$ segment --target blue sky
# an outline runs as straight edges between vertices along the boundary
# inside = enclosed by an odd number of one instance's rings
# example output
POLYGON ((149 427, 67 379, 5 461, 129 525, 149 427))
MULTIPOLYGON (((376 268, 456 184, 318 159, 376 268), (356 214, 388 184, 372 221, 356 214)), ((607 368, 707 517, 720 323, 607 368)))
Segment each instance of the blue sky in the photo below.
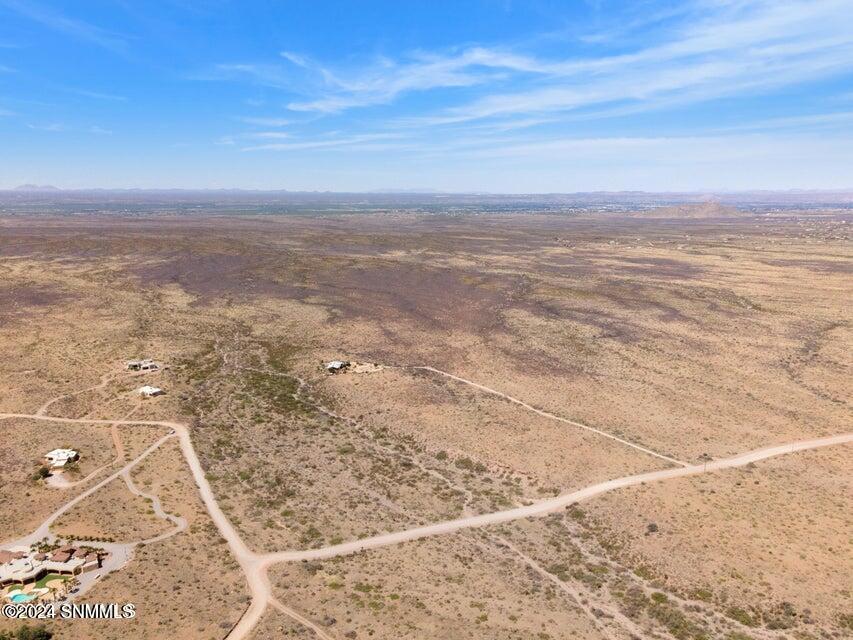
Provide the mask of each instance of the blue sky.
POLYGON ((94 187, 279 188, 297 190, 441 189, 450 191, 563 192, 590 190, 719 190, 853 187, 853 0, 687 0, 683 2, 586 0, 359 1, 91 0, 0 0, 0 189, 28 182, 71 188, 94 187))

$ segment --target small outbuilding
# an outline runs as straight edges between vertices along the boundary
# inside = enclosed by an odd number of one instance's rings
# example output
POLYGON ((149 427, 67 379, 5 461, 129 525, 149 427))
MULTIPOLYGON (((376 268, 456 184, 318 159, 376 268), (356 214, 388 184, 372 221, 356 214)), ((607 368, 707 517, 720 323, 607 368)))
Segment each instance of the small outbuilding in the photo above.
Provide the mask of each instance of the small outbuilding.
POLYGON ((351 362, 338 360, 332 360, 334 361, 327 362, 323 365, 326 371, 332 373, 339 373, 344 371, 349 368, 351 362))
POLYGON ((161 388, 148 385, 146 385, 138 389, 138 391, 141 395, 145 397, 153 397, 161 395, 164 393, 161 388))

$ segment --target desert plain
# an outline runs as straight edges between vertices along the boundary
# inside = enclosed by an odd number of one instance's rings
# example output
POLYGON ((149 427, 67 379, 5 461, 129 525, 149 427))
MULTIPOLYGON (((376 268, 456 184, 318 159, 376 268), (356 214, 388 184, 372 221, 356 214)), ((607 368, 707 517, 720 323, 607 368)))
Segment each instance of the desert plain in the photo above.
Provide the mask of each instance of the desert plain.
MULTIPOLYGON (((66 540, 101 540, 130 548, 132 557, 79 594, 80 602, 133 602, 138 610, 133 620, 46 620, 56 639, 223 638, 617 640, 762 640, 842 638, 853 634, 853 444, 851 412, 853 261, 849 214, 842 211, 717 212, 713 208, 646 215, 360 213, 349 215, 21 215, 0 217, 0 516, 0 544, 29 534, 77 496, 88 493, 51 522, 51 532, 66 540), (475 518, 534 506, 603 482, 648 473, 647 480, 523 516, 475 518), (58 446, 80 450, 80 461, 57 483, 38 477, 40 457, 58 446), (780 450, 765 458, 717 470, 714 463, 772 446, 780 450), (152 373, 126 371, 126 360, 152 357, 165 366, 152 373), (385 536, 446 522, 462 523, 397 540, 385 536), (322 365, 334 359, 353 364, 333 375, 322 365), (143 383, 166 392, 148 399, 136 392, 143 383)), ((0 617, 0 631, 20 623, 0 617)))

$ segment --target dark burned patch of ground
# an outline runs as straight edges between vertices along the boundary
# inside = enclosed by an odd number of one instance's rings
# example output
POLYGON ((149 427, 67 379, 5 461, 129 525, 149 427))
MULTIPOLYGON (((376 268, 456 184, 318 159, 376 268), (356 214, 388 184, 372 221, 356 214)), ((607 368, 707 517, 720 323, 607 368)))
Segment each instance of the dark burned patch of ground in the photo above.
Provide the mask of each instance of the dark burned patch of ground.
POLYGON ((304 290, 287 282, 276 280, 263 273, 270 268, 263 256, 251 252, 243 253, 204 253, 188 251, 155 263, 133 268, 132 272, 144 287, 177 284, 188 293, 197 297, 202 304, 232 298, 244 298, 263 295, 276 297, 302 299, 305 295, 304 290))
POLYGON ((485 331, 495 328, 500 309, 511 303, 524 287, 525 279, 521 276, 498 276, 366 256, 360 260, 334 255, 281 254, 273 251, 207 254, 191 251, 131 270, 145 288, 176 283, 204 304, 225 299, 244 299, 256 296, 270 296, 318 304, 330 310, 334 319, 353 317, 410 321, 427 329, 485 331))
POLYGON ((70 293, 57 288, 39 284, 0 284, 0 325, 13 320, 19 320, 44 311, 52 306, 67 302, 72 297, 70 293))
POLYGON ((520 296, 525 288, 525 278, 521 276, 502 276, 383 260, 369 260, 364 266, 348 266, 339 269, 329 266, 311 274, 312 286, 320 297, 343 317, 350 316, 391 319, 396 318, 413 320, 426 328, 446 330, 464 330, 479 332, 497 329, 500 321, 500 311, 520 296))

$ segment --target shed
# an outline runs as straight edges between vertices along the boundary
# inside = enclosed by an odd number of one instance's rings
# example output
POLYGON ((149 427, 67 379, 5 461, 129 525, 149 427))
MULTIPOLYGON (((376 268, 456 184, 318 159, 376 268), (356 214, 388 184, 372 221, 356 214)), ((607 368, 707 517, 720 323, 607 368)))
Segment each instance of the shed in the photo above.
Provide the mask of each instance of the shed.
POLYGON ((158 396, 163 394, 163 390, 161 388, 148 385, 139 388, 138 392, 145 397, 151 397, 158 396))

